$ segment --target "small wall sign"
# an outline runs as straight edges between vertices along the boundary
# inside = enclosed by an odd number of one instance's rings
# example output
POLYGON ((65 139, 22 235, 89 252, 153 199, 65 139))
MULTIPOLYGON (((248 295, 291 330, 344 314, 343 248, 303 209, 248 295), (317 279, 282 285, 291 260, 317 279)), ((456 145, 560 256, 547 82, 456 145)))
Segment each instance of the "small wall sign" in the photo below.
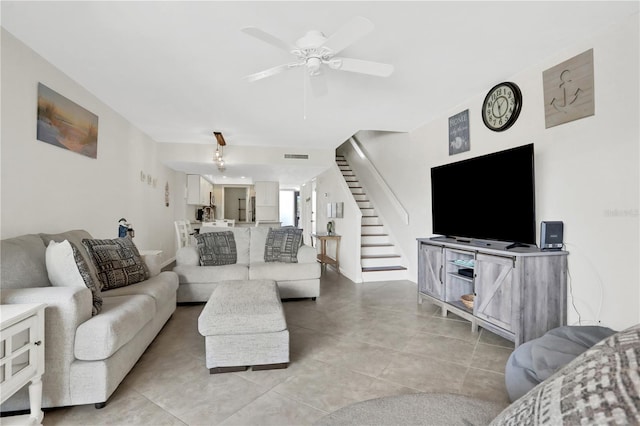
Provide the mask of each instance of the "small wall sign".
POLYGON ((468 109, 453 116, 449 117, 449 155, 452 155, 468 151, 470 150, 469 121, 469 111, 468 109))
POLYGON ((595 114, 594 85, 593 48, 586 51, 543 72, 543 81, 545 117, 545 127, 548 128, 593 115, 595 114))

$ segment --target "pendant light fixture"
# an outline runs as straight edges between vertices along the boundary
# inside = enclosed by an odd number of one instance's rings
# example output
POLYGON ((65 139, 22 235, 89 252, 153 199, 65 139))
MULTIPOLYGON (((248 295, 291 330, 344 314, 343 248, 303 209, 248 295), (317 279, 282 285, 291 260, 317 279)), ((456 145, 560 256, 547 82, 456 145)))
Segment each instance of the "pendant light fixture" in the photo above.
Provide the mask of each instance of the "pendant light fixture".
POLYGON ((225 163, 223 157, 223 147, 226 146, 226 142, 221 132, 213 132, 217 145, 214 158, 212 159, 217 166, 219 171, 224 172, 226 168, 225 167, 225 163))

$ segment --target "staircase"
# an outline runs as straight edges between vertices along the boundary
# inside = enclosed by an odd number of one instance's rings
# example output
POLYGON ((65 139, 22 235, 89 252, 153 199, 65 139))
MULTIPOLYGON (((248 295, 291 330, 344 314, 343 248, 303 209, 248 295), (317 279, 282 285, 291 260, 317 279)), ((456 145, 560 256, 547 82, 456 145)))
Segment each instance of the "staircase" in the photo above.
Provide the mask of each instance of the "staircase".
POLYGON ((388 233, 354 173, 343 156, 337 155, 336 162, 352 194, 362 213, 361 228, 361 257, 362 277, 364 282, 368 282, 407 279, 407 268, 402 265, 402 257, 390 239, 388 233))

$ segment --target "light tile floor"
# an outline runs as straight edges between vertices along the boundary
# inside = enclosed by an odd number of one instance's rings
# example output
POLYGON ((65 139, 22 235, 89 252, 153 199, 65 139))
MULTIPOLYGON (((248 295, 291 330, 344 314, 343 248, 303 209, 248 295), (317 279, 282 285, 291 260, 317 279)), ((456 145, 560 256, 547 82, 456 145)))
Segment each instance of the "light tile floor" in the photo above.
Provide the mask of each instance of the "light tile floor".
POLYGON ((359 401, 391 395, 421 392, 452 392, 509 404, 504 383, 504 366, 514 344, 484 330, 473 334, 469 323, 451 314, 446 318, 441 317, 439 309, 429 303, 417 304, 416 285, 408 281, 396 281, 356 284, 328 270, 321 279, 321 296, 315 301, 307 300, 285 301, 284 307, 290 332, 291 363, 287 369, 210 375, 204 364, 204 338, 197 332, 197 319, 204 304, 180 306, 161 332, 113 395, 104 409, 97 410, 91 405, 47 410, 43 425, 215 425, 309 425, 328 413, 359 401))

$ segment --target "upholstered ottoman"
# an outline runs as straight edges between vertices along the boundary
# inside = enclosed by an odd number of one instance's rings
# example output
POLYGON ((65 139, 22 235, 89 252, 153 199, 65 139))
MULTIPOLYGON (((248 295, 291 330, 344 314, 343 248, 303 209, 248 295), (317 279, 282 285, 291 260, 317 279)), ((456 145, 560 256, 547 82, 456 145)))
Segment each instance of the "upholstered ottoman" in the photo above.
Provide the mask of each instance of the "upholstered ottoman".
POLYGON ((249 280, 245 281, 224 281, 216 287, 198 319, 198 331, 205 339, 206 365, 211 374, 245 370, 249 365, 255 370, 287 368, 289 360, 289 334, 276 282, 271 280, 249 280))

